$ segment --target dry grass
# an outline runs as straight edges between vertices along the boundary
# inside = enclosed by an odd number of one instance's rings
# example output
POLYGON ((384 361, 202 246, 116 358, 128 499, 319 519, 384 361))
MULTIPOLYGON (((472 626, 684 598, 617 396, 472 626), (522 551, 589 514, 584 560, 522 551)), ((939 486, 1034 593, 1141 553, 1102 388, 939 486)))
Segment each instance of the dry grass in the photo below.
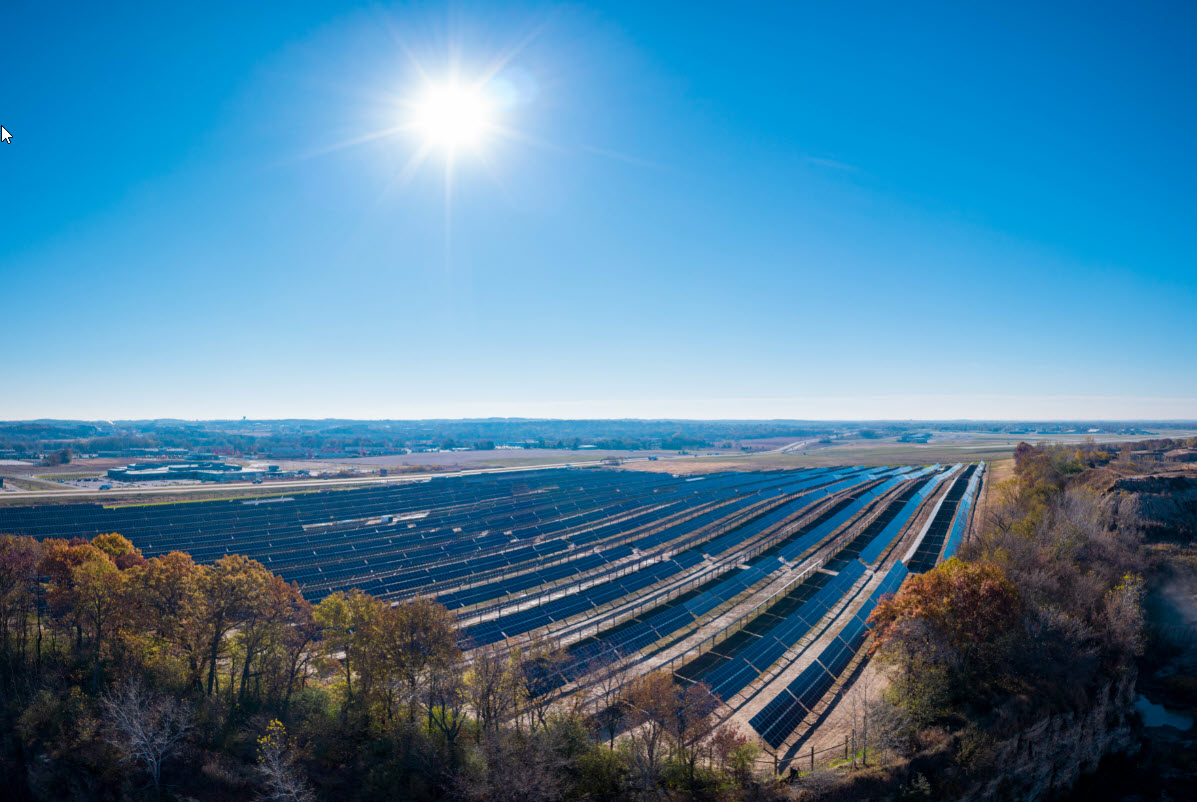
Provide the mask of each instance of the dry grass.
POLYGON ((787 469, 849 465, 887 465, 974 462, 981 460, 988 462, 1010 460, 1018 440, 1006 438, 1011 442, 982 440, 943 441, 926 444, 900 443, 891 438, 882 440, 849 441, 806 451, 777 454, 757 454, 740 456, 702 457, 654 462, 637 462, 626 465, 627 469, 684 474, 691 474, 735 470, 743 471, 787 469))

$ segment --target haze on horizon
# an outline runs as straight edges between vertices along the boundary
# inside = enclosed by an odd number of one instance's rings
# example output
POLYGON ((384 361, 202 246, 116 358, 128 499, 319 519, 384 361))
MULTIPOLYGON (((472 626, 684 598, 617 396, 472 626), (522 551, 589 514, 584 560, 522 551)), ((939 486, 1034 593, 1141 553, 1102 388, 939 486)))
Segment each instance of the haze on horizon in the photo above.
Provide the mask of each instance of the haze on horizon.
POLYGON ((0 119, 14 140, 0 146, 0 300, 0 419, 606 417, 725 419, 1197 419, 1197 64, 1192 53, 1197 11, 1191 4, 1007 4, 987 10, 923 3, 858 7, 782 4, 733 15, 687 3, 453 4, 224 3, 139 9, 135 14, 17 2, 0 25, 0 119), (484 82, 477 118, 441 104, 457 83, 484 82))

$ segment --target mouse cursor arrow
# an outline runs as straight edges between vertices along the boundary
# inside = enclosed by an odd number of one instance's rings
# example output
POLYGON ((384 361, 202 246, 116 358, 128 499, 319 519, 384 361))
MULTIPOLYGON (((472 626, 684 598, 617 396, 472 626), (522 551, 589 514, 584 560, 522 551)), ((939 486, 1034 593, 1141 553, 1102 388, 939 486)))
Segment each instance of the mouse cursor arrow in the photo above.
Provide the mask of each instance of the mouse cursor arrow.
POLYGON ((11 143, 12 136, 7 130, 7 129, 0 125, 0 141, 7 144, 11 143))

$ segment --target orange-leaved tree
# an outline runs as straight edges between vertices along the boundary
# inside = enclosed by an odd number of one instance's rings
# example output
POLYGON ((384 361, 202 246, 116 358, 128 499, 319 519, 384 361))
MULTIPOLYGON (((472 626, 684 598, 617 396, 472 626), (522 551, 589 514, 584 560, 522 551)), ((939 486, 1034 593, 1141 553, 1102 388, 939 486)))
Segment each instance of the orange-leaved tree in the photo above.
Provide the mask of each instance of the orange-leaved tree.
POLYGON ((870 617, 876 636, 874 650, 881 649, 910 630, 905 624, 918 620, 924 625, 924 632, 954 650, 964 671, 972 669, 974 659, 1017 625, 1022 611, 1022 604, 1018 591, 999 565, 991 562, 965 562, 954 557, 929 572, 909 578, 897 595, 882 599, 870 617))
POLYGON ((870 618, 875 628, 878 641, 883 642, 892 632, 895 624, 906 618, 921 618, 944 635, 953 646, 964 647, 971 643, 987 640, 1012 625, 1021 610, 1019 594, 1000 566, 992 562, 966 562, 953 557, 931 571, 909 578, 898 594, 882 599, 870 618))

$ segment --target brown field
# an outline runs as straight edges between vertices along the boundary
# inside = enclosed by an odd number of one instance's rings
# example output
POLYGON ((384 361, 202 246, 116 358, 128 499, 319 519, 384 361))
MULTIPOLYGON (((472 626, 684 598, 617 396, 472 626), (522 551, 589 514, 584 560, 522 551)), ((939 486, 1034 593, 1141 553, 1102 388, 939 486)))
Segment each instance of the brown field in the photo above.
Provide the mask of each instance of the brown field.
MULTIPOLYGON (((469 469, 593 462, 608 458, 626 459, 653 456, 674 456, 677 452, 655 450, 633 451, 618 451, 591 449, 497 449, 484 451, 436 452, 329 459, 309 459, 269 460, 272 464, 279 464, 283 470, 311 470, 332 471, 346 469, 376 470, 380 467, 395 468, 420 466, 432 469, 469 469)), ((723 453, 716 449, 702 449, 703 453, 723 453)))
POLYGON ((625 467, 629 469, 691 474, 732 470, 761 470, 850 465, 886 465, 947 463, 1003 460, 1011 458, 1016 442, 1006 443, 996 442, 982 443, 967 441, 921 444, 899 443, 892 439, 882 440, 848 441, 801 452, 756 454, 741 456, 629 463, 625 467))
MULTIPOLYGON (((730 453, 716 457, 628 463, 626 469, 688 474, 736 470, 759 470, 850 465, 886 465, 976 462, 998 463, 995 480, 1007 479, 1013 470, 1012 454, 1018 442, 1082 442, 1088 435, 1082 434, 1049 436, 1031 435, 1010 435, 975 432, 935 432, 927 444, 897 442, 896 438, 840 440, 795 452, 740 455, 730 453)), ((1099 442, 1123 442, 1147 439, 1144 435, 1099 435, 1094 438, 1099 442)), ((1151 437, 1189 437, 1195 434, 1189 430, 1167 430, 1151 437)))

